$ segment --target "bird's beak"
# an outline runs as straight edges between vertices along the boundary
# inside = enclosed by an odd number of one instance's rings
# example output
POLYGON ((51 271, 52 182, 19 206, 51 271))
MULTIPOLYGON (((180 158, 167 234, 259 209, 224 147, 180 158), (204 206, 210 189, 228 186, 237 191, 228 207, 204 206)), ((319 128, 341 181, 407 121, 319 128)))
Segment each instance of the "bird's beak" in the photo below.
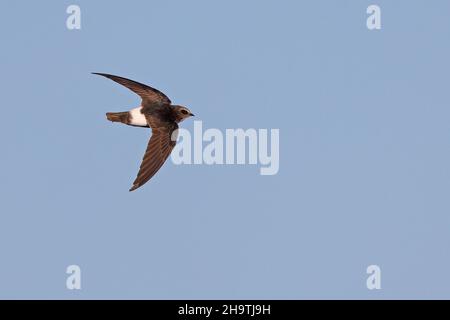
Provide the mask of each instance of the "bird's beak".
POLYGON ((190 116, 196 116, 192 113, 190 113, 190 116))

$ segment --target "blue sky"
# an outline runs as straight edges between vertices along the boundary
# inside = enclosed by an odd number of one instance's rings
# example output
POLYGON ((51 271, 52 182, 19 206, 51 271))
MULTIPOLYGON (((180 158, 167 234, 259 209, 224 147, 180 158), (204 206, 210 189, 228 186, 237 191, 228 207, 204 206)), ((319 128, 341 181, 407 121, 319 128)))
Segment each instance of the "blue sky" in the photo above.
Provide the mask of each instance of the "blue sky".
MULTIPOLYGON (((435 1, 433 6, 417 1, 191 1, 131 1, 113 4, 109 1, 8 2, 0 16, 2 105, 0 187, 1 298, 117 299, 316 298, 449 298, 450 155, 449 92, 450 21, 448 1, 435 1), (280 170, 276 176, 261 176, 257 165, 173 165, 170 161, 142 189, 129 193, 150 134, 148 130, 108 123, 104 112, 128 110, 141 102, 132 92, 89 72, 108 72, 144 82, 165 92, 174 103, 187 105, 206 128, 276 128, 280 130, 280 170), (366 26, 366 7, 372 3, 381 6, 382 30, 369 31, 366 26), (82 290, 66 289, 66 266, 78 264, 82 271, 82 290), (382 274, 382 290, 366 289, 366 266, 379 264, 382 274), (81 6, 81 30, 66 29, 66 7, 73 3, 81 6)), ((194 121, 186 120, 181 127, 192 130, 194 121)))

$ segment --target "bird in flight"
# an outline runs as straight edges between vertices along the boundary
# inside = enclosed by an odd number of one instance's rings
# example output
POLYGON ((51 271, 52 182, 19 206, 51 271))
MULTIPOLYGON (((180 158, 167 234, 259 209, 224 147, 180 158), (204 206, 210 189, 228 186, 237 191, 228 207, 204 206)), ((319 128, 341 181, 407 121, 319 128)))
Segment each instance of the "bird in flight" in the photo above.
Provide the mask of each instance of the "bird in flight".
POLYGON ((132 126, 148 128, 152 128, 152 135, 150 139, 138 173, 133 185, 129 191, 133 191, 145 184, 149 180, 154 176, 164 163, 170 154, 176 143, 178 123, 194 115, 187 107, 178 105, 172 105, 170 99, 163 93, 156 89, 132 80, 121 77, 103 73, 93 73, 110 79, 126 87, 141 97, 142 101, 139 107, 123 112, 110 112, 106 113, 107 119, 113 122, 120 122, 132 126))

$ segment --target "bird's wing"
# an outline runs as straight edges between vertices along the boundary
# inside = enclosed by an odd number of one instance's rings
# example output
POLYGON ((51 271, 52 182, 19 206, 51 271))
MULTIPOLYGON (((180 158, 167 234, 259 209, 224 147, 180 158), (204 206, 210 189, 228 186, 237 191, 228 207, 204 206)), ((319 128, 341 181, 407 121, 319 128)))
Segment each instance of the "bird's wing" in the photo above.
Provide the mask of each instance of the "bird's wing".
POLYGON ((171 104, 171 101, 165 94, 158 90, 141 83, 125 78, 108 74, 102 73, 92 73, 94 74, 106 77, 126 87, 140 96, 145 102, 154 103, 167 104, 171 104))
POLYGON ((162 166, 170 154, 176 143, 176 136, 174 136, 172 140, 172 134, 178 129, 178 125, 175 122, 171 123, 163 122, 147 115, 146 117, 148 122, 152 129, 152 135, 149 142, 137 176, 130 190, 131 191, 135 190, 144 184, 153 177, 153 176, 162 166))

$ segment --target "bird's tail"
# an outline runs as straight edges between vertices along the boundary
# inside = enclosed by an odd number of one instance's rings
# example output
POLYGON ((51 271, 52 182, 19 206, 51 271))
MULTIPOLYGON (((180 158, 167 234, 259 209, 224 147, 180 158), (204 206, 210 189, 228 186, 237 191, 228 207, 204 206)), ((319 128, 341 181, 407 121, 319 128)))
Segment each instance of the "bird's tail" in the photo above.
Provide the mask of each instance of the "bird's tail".
POLYGON ((128 111, 126 112, 110 112, 106 113, 106 115, 107 119, 113 122, 120 122, 125 124, 129 124, 130 122, 130 116, 128 111))

